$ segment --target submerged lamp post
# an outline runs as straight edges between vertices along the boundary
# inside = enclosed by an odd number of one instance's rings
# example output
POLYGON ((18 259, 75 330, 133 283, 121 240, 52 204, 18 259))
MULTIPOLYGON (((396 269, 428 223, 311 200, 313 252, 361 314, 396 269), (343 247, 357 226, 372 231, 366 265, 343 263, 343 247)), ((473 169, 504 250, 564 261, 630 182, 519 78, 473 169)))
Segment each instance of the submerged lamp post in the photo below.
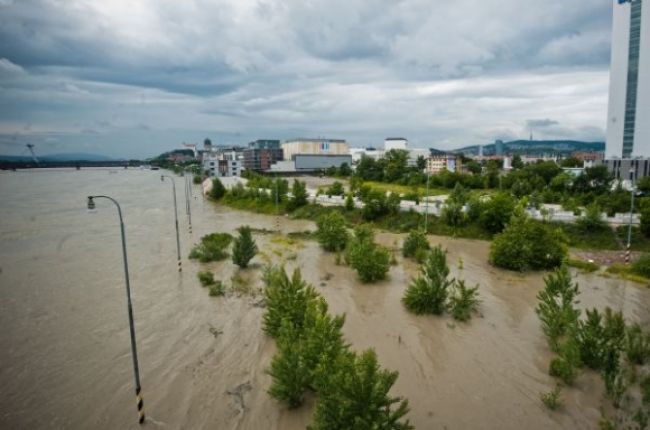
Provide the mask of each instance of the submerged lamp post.
POLYGON ((164 182, 164 178, 166 177, 171 180, 172 184, 173 197, 174 205, 175 223, 176 235, 177 249, 178 269, 179 273, 182 269, 181 264, 181 255, 180 246, 179 231, 177 211, 177 204, 175 184, 174 178, 170 176, 166 175, 161 175, 161 182, 164 182))
POLYGON ((191 177, 186 174, 185 177, 186 177, 185 181, 186 187, 185 186, 186 207, 187 215, 188 217, 189 229, 190 235, 192 232, 191 207, 191 177))
POLYGON ((138 420, 141 425, 145 420, 145 415, 143 407, 143 399, 141 393, 141 388, 138 363, 134 321, 131 298, 127 256, 125 232, 121 209, 119 202, 108 196, 98 195, 96 196, 88 196, 87 201, 87 206, 89 210, 95 209, 95 204, 94 199, 99 198, 107 199, 114 203, 117 207, 120 225, 124 271, 127 297, 129 325, 132 356, 134 372, 136 399, 139 417, 138 420))
POLYGON ((426 198, 425 205, 425 214, 424 229, 425 235, 428 234, 428 228, 427 230, 428 224, 428 218, 429 198, 429 181, 430 173, 428 167, 427 169, 427 174, 426 191, 425 200, 426 198))

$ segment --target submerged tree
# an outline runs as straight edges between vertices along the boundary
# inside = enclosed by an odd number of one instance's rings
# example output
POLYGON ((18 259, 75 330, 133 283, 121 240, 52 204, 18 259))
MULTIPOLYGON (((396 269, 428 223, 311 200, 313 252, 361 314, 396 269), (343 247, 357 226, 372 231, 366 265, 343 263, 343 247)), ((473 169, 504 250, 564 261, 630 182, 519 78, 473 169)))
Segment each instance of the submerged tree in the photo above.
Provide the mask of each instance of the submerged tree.
POLYGON ((542 329, 548 340, 550 347, 555 351, 559 350, 559 342, 564 335, 568 334, 570 328, 576 324, 581 311, 574 308, 575 300, 579 293, 578 284, 572 284, 570 274, 566 266, 562 266, 553 273, 545 278, 545 288, 538 293, 537 297, 539 301, 536 311, 542 324, 542 329))
POLYGON ((402 251, 403 257, 414 258, 417 260, 422 257, 424 257, 423 253, 424 253, 431 248, 424 232, 419 230, 411 230, 405 240, 403 246, 402 251))
POLYGON ((409 310, 417 314, 423 314, 428 313, 440 315, 446 310, 446 303, 450 287, 454 284, 454 279, 448 279, 449 271, 446 261, 446 251, 439 245, 430 251, 424 263, 420 268, 420 276, 412 281, 406 291, 402 301, 409 310))
POLYGON ((331 212, 320 217, 317 222, 317 229, 316 236, 319 242, 324 249, 331 252, 342 251, 346 247, 348 239, 348 233, 345 224, 345 219, 338 211, 331 211, 331 212))
POLYGON ((234 240, 233 247, 233 254, 232 259, 235 264, 242 268, 246 268, 251 259, 254 257, 258 250, 257 246, 252 236, 251 230, 249 226, 241 226, 238 230, 240 235, 234 240))
POLYGON ((385 278, 390 266, 390 254, 387 249, 379 245, 374 242, 374 233, 371 227, 367 225, 361 225, 354 229, 354 236, 349 242, 347 247, 345 257, 349 265, 356 270, 360 280, 365 283, 375 282, 385 278))

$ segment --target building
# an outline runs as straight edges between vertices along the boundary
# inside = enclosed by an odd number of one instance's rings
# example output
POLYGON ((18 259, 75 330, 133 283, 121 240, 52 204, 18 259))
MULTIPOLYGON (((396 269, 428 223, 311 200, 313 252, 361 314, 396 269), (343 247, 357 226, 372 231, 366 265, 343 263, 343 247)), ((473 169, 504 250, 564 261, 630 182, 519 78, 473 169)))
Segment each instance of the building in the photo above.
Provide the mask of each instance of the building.
POLYGON ((646 7, 643 7, 643 0, 613 0, 613 21, 610 78, 605 159, 609 170, 619 178, 627 179, 630 169, 642 176, 646 176, 645 159, 650 158, 650 4, 646 1, 646 7))
POLYGON ((314 155, 318 154, 323 155, 349 155, 349 146, 345 140, 333 139, 321 139, 299 138, 297 139, 289 140, 282 143, 283 154, 284 160, 292 160, 295 155, 308 155, 306 154, 314 155))
POLYGON ((378 150, 373 147, 368 147, 366 148, 350 148, 350 154, 352 158, 352 163, 358 163, 362 157, 369 157, 377 160, 385 155, 383 150, 378 150))
POLYGON ((352 156, 349 154, 334 155, 326 154, 296 154, 294 157, 296 171, 308 171, 325 170, 331 167, 339 167, 346 162, 350 167, 352 163, 352 156))
POLYGON ((384 145, 384 151, 394 150, 408 150, 408 140, 404 138, 398 137, 397 138, 393 137, 385 138, 384 145))
POLYGON ((204 153, 203 162, 203 169, 210 177, 240 177, 243 169, 243 156, 242 151, 232 150, 227 150, 212 154, 204 153))
POLYGON ((283 151, 278 140, 262 140, 260 139, 249 143, 248 148, 243 150, 243 165, 245 169, 257 171, 265 171, 270 169, 271 165, 283 160, 283 151))
POLYGON ((432 174, 436 174, 445 170, 454 173, 460 173, 462 169, 462 165, 461 158, 453 154, 433 154, 427 159, 426 168, 427 173, 432 174))
POLYGON ((503 154, 504 150, 504 145, 502 140, 496 140, 495 143, 495 155, 500 156, 505 155, 503 154))

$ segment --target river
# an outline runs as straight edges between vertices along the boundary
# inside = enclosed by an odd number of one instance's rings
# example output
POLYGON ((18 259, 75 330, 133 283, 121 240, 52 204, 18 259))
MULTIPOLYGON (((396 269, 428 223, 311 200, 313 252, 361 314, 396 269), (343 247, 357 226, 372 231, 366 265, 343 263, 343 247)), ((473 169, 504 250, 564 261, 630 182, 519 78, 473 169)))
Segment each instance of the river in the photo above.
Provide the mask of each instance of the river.
MULTIPOLYGON (((313 223, 240 212, 204 201, 195 185, 192 206, 193 231, 190 235, 185 211, 183 178, 176 178, 184 271, 177 273, 171 183, 159 181, 160 171, 96 169, 0 172, 0 429, 138 429, 118 221, 115 207, 101 198, 92 214, 86 210, 86 195, 106 194, 120 201, 125 219, 142 386, 148 427, 176 429, 304 429, 311 419, 313 398, 299 410, 289 410, 266 394, 271 380, 265 371, 274 351, 274 342, 263 334, 259 301, 261 256, 255 257, 253 267, 239 273, 229 260, 203 265, 186 259, 192 242, 213 231, 233 232, 241 224, 286 232, 313 229, 313 223), (229 285, 234 274, 248 281, 257 293, 213 298, 197 283, 196 272, 208 268, 229 285)), ((272 261, 284 260, 288 268, 301 267, 304 275, 328 301, 332 313, 347 313, 344 334, 355 350, 374 347, 383 366, 401 373, 392 393, 409 398, 411 409, 409 417, 416 428, 481 429, 589 429, 598 425, 603 387, 598 375, 584 372, 574 388, 564 389, 565 407, 562 412, 549 412, 539 400, 539 393, 555 386, 546 369, 551 358, 534 311, 536 293, 543 285, 543 274, 520 275, 495 269, 487 265, 488 243, 477 241, 430 237, 448 248, 452 274, 480 284, 481 313, 468 324, 457 324, 449 317, 423 317, 407 313, 399 301, 417 266, 398 257, 388 280, 372 286, 360 285, 349 268, 335 265, 333 254, 323 253, 315 242, 305 241, 291 245, 270 235, 255 234, 261 250, 272 261), (459 257, 464 261, 462 271, 456 263, 459 257)), ((625 281, 575 273, 581 288, 581 306, 621 309, 630 320, 649 325, 650 290, 625 281)), ((378 239, 388 246, 400 245, 403 236, 383 232, 378 239)))

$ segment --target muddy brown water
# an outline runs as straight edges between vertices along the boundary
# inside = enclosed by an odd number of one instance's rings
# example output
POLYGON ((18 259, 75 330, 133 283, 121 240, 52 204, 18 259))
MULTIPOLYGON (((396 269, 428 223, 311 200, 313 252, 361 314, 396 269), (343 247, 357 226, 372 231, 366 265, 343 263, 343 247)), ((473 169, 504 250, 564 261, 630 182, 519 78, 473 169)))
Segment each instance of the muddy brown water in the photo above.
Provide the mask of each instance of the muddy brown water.
MULTIPOLYGON (((565 409, 550 413, 540 402, 539 393, 555 386, 547 371, 550 355, 534 312, 535 295, 543 285, 543 274, 517 275, 487 266, 487 242, 431 237, 431 243, 441 243, 449 249, 448 260, 454 275, 480 285, 481 311, 469 324, 456 323, 449 317, 416 316, 406 312, 399 301, 417 266, 398 257, 399 265, 391 267, 389 280, 370 286, 358 284, 351 269, 336 265, 334 255, 323 253, 313 241, 290 244, 269 234, 255 234, 263 254, 254 259, 252 268, 238 273, 230 261, 202 265, 185 259, 192 243, 209 231, 231 231, 243 224, 273 230, 278 222, 283 233, 314 228, 312 223, 234 211, 202 200, 196 187, 192 206, 193 234, 187 231, 182 178, 177 178, 184 272, 177 274, 170 183, 160 183, 159 172, 132 170, 116 172, 100 169, 0 173, 0 429, 137 429, 136 412, 118 224, 115 209, 106 201, 98 200, 96 213, 87 213, 85 195, 107 193, 121 202, 125 217, 144 402, 150 428, 189 429, 304 429, 311 420, 314 398, 298 410, 289 410, 266 394, 271 380, 265 372, 274 351, 274 342, 262 334, 260 293, 210 298, 195 278, 197 271, 208 269, 230 286, 233 274, 248 281, 253 290, 261 289, 260 268, 265 259, 285 262, 288 268, 301 267, 304 276, 326 297, 332 313, 346 313, 345 335, 355 350, 375 348, 382 366, 401 373, 391 393, 409 398, 411 409, 409 417, 416 428, 481 429, 595 429, 603 400, 601 379, 593 373, 584 373, 574 388, 564 390, 565 409)), ((576 273, 582 307, 607 306, 622 310, 628 319, 649 325, 650 290, 629 282, 576 273)), ((399 246, 403 236, 383 233, 377 239, 389 246, 399 246)))

